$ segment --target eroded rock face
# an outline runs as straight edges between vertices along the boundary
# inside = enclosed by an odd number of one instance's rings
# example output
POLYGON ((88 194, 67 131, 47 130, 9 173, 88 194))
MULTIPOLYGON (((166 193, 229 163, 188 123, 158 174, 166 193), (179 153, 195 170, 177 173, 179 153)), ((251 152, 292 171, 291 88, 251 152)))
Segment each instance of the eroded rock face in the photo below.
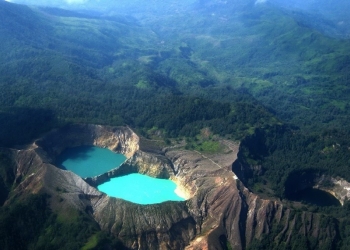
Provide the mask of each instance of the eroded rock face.
POLYGON ((272 240, 286 244, 296 235, 311 237, 321 245, 325 239, 335 240, 337 232, 333 225, 322 227, 321 216, 306 212, 296 213, 278 201, 264 200, 249 191, 231 170, 238 153, 239 145, 222 139, 221 144, 226 147, 226 152, 216 155, 204 155, 199 152, 172 148, 164 149, 162 154, 153 154, 140 151, 138 146, 139 138, 128 128, 115 128, 92 125, 76 125, 49 134, 27 149, 14 152, 17 164, 16 175, 17 186, 13 193, 12 198, 19 198, 29 193, 45 192, 51 194, 51 206, 56 212, 69 206, 90 214, 102 229, 119 238, 128 249, 227 249, 229 245, 234 249, 245 249, 256 240, 261 240, 266 235, 277 231, 272 240), (157 177, 173 179, 179 186, 179 191, 189 198, 182 202, 171 201, 159 204, 147 205, 140 205, 119 199, 109 197, 93 187, 109 178, 126 174, 133 172, 138 172, 157 177), (98 177, 85 180, 71 172, 62 170, 53 165, 55 157, 67 147, 96 144, 124 154, 129 158, 121 167, 98 177))
POLYGON ((138 150, 128 159, 120 166, 105 173, 96 177, 86 178, 86 181, 93 186, 96 187, 101 184, 114 177, 117 177, 132 173, 138 173, 147 175, 152 177, 166 179, 173 179, 174 175, 172 164, 168 159, 160 155, 155 156, 138 150))
POLYGON ((322 216, 306 212, 297 213, 285 206, 279 201, 262 199, 248 190, 237 178, 230 170, 232 166, 232 159, 234 162, 238 149, 238 145, 232 147, 232 152, 218 157, 207 157, 199 154, 187 151, 172 151, 165 153, 168 158, 172 160, 174 164, 179 170, 177 178, 181 180, 181 184, 186 187, 195 195, 187 201, 187 205, 193 217, 197 223, 197 231, 202 233, 197 235, 185 249, 226 249, 228 245, 234 249, 245 249, 255 240, 261 240, 272 232, 276 233, 274 239, 279 242, 289 244, 295 235, 313 238, 322 244, 325 238, 331 239, 335 239, 337 233, 336 228, 330 225, 327 229, 320 227, 322 216))
POLYGON ((134 155, 134 154, 139 148, 139 138, 130 128, 124 127, 112 127, 96 125, 72 125, 59 130, 53 131, 44 137, 36 141, 35 144, 37 147, 41 148, 53 159, 59 155, 63 150, 69 147, 75 147, 85 145, 93 145, 109 149, 123 154, 128 158, 134 155))
POLYGON ((316 184, 315 187, 330 193, 339 200, 339 201, 343 206, 346 199, 347 201, 350 197, 350 183, 343 179, 338 177, 334 178, 329 176, 323 176, 319 183, 316 184), (331 186, 328 186, 324 185, 324 180, 327 183, 331 182, 331 186))

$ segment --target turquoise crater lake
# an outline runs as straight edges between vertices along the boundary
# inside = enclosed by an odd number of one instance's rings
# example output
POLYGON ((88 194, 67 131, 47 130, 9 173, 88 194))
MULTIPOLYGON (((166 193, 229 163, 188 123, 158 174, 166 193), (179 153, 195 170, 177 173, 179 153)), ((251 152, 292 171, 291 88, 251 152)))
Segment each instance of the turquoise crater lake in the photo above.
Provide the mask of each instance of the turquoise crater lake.
MULTIPOLYGON (((97 187, 100 191, 105 193, 109 196, 124 199, 139 204, 153 204, 168 201, 181 201, 186 200, 175 193, 176 185, 173 181, 164 179, 159 179, 139 174, 130 174, 125 176, 113 178, 97 187)), ((120 166, 126 159, 124 155, 115 153, 108 149, 92 146, 81 146, 77 147, 68 148, 58 157, 57 164, 60 168, 71 171, 83 178, 98 176, 120 166)))
POLYGON ((173 181, 170 180, 153 178, 145 175, 137 174, 130 174, 125 176, 113 178, 109 181, 102 184, 97 187, 102 192, 103 192, 112 197, 120 198, 126 200, 139 204, 152 204, 161 203, 167 201, 184 201, 185 199, 179 196, 175 193, 176 185, 173 181))
POLYGON ((80 146, 76 147, 68 148, 62 152, 62 154, 58 157, 57 164, 60 168, 71 171, 83 178, 92 177, 100 175, 120 166, 127 158, 122 154, 118 154, 108 149, 94 146, 80 146))

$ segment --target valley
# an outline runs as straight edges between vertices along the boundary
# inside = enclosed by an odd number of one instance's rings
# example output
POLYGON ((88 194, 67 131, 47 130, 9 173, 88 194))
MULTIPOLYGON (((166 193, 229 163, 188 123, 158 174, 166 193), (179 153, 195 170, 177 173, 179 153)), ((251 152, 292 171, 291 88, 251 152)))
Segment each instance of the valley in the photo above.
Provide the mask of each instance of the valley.
POLYGON ((104 1, 93 11, 94 2, 42 6, 40 0, 34 6, 23 0, 29 6, 0 0, 0 189, 0 245, 7 249, 265 249, 346 249, 350 239, 350 206, 348 201, 350 186, 349 74, 350 43, 347 34, 346 2, 341 1, 331 9, 328 0, 311 9, 298 0, 286 5, 277 0, 259 1, 242 0, 152 1, 148 4, 137 0, 120 4, 104 1), (112 179, 125 177, 131 174, 144 175, 177 184, 176 192, 185 199, 143 205, 106 195, 97 188, 112 179), (125 156, 120 165, 82 177, 64 169, 58 159, 64 150, 81 146, 102 148, 125 156), (327 196, 330 203, 318 203, 327 196), (318 195, 323 198, 309 199, 318 195))

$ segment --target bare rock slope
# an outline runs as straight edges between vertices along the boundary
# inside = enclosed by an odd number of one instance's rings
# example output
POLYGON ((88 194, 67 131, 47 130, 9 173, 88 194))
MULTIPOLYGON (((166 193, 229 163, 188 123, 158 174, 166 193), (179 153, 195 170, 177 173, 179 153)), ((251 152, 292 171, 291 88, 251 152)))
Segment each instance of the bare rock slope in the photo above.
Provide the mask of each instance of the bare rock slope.
POLYGON ((102 230, 109 232, 120 239, 127 249, 245 249, 268 236, 277 246, 288 245, 293 237, 310 237, 322 245, 326 240, 332 243, 337 236, 336 230, 332 224, 324 226, 321 215, 304 212, 297 212, 286 207, 279 201, 265 200, 252 193, 243 185, 232 171, 232 165, 237 158, 239 145, 229 141, 220 141, 226 148, 225 154, 217 155, 204 155, 199 152, 169 148, 158 154, 143 152, 139 146, 139 138, 131 129, 124 127, 106 127, 95 125, 74 125, 57 131, 53 131, 26 149, 14 151, 16 163, 16 178, 17 186, 8 202, 15 198, 20 198, 26 194, 43 192, 51 194, 51 208, 57 211, 70 207, 89 213, 100 226, 102 230), (98 191, 96 186, 112 177, 134 172, 144 173, 157 178, 170 178, 178 184, 178 192, 187 198, 182 202, 168 202, 150 205, 140 205, 116 198, 112 198, 98 191), (112 170, 105 174, 84 180, 71 172, 62 170, 54 166, 55 159, 65 148, 80 145, 95 145, 125 154, 128 159, 120 168, 112 170))

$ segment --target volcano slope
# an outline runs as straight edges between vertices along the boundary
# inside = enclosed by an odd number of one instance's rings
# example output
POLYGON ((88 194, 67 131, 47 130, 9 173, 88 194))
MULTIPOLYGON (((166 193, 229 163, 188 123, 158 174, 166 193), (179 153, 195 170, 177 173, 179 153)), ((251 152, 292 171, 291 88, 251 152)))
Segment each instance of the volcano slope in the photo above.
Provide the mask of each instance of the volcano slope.
MULTIPOLYGON (((111 127, 95 125, 71 125, 62 129, 53 131, 22 150, 2 149, 2 154, 7 155, 13 171, 13 185, 7 196, 2 209, 6 209, 14 216, 18 201, 23 202, 29 197, 46 195, 45 202, 38 207, 55 215, 56 220, 73 220, 79 216, 84 218, 85 224, 92 228, 85 236, 87 242, 83 242, 79 247, 92 245, 96 249, 107 246, 118 249, 241 249, 254 248, 259 241, 270 240, 274 247, 288 246, 295 247, 299 244, 311 244, 315 247, 327 246, 332 249, 338 241, 338 229, 334 223, 327 223, 328 218, 320 214, 293 210, 280 201, 263 199, 249 191, 232 171, 232 165, 237 159, 240 144, 225 140, 219 140, 225 149, 222 154, 203 154, 197 151, 184 150, 180 147, 168 147, 157 151, 141 146, 139 137, 128 127, 111 127), (136 172, 146 174, 154 177, 170 179, 177 183, 179 193, 186 197, 186 201, 177 202, 173 201, 150 205, 141 205, 108 196, 94 188, 99 184, 113 177, 136 172), (100 176, 85 180, 71 172, 60 169, 54 165, 55 159, 65 148, 83 145, 94 145, 107 148, 126 155, 128 159, 120 167, 100 176), (297 237, 303 241, 296 241, 297 237)), ((50 225, 43 219, 41 226, 29 245, 34 247, 53 246, 64 236, 63 232, 50 232, 50 225)), ((19 231, 18 242, 11 242, 11 236, 1 238, 1 245, 9 247, 28 243, 19 231)), ((55 247, 69 246, 68 239, 61 245, 55 247)))

